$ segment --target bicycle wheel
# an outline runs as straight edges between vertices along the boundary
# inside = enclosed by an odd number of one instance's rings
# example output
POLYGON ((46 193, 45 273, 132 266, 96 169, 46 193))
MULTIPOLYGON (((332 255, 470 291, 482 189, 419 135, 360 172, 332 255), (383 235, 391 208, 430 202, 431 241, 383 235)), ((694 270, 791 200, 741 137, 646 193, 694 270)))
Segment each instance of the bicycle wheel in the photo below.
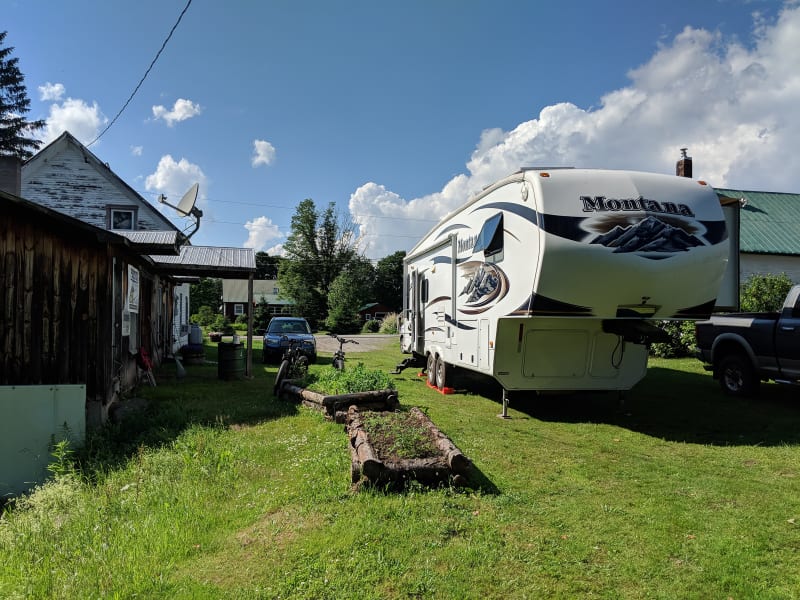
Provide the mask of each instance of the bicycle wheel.
POLYGON ((294 378, 300 378, 305 377, 308 371, 309 361, 308 356, 302 355, 295 360, 292 371, 293 371, 292 376, 294 378))
POLYGON ((281 385, 283 381, 287 376, 289 371, 290 365, 288 360, 284 359, 281 363, 277 372, 274 386, 273 393, 277 398, 278 396, 281 385))

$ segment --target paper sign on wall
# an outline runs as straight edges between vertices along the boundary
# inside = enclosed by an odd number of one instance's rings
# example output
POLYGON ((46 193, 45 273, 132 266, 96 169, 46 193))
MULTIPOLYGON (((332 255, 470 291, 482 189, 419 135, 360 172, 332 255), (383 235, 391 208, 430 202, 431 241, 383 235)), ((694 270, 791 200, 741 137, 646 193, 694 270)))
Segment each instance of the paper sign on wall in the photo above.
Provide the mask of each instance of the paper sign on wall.
POLYGON ((132 313, 138 313, 139 305, 139 270, 128 264, 128 291, 126 301, 128 311, 132 313))

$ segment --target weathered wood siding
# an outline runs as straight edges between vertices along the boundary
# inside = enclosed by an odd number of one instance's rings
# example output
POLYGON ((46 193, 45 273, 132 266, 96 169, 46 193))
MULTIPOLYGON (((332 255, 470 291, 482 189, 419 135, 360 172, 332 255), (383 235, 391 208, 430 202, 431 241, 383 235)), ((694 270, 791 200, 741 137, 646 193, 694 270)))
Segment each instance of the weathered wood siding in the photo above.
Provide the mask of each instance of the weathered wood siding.
POLYGON ((113 371, 111 348, 112 336, 112 304, 111 260, 107 244, 46 220, 36 220, 6 204, 0 204, 0 385, 83 383, 87 385, 87 399, 106 394, 113 371))
POLYGON ((136 230, 172 230, 176 228, 165 217, 121 181, 108 166, 102 163, 93 155, 73 142, 71 136, 65 136, 52 144, 23 167, 21 196, 42 205, 73 217, 102 229, 107 229, 107 206, 135 207, 137 211, 136 230))

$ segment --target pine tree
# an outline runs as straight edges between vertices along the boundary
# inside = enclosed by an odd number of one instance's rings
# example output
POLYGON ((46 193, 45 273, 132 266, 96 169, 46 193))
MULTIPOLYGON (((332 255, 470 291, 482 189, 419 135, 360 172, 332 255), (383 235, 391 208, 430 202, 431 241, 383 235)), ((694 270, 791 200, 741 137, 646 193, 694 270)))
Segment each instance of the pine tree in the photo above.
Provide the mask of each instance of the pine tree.
POLYGON ((27 121, 24 115, 30 111, 30 102, 24 82, 24 78, 18 66, 18 58, 11 57, 13 47, 3 47, 7 32, 3 30, 0 34, 0 155, 11 156, 16 156, 23 160, 31 157, 40 146, 42 142, 30 136, 45 126, 45 120, 27 121))

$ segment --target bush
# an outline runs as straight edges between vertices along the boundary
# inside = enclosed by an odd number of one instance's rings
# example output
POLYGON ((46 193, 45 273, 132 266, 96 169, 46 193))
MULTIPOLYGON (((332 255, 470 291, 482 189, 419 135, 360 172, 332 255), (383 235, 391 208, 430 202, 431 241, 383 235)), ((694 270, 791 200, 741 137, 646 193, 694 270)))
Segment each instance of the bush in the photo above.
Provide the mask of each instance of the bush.
POLYGON ((382 321, 379 330, 380 333, 385 334, 398 334, 398 315, 395 313, 391 313, 386 315, 382 321))
POLYGON ((362 333, 376 333, 380 330, 381 322, 375 319, 370 319, 365 322, 362 328, 362 333))
POLYGON ((747 312, 776 312, 780 311, 787 295, 793 284, 792 280, 784 273, 779 275, 769 274, 758 274, 750 276, 742 286, 740 293, 740 300, 741 310, 747 312))
POLYGON ((238 315, 235 320, 234 324, 238 329, 242 329, 242 328, 246 329, 248 322, 248 316, 244 314, 242 315, 238 315))
POLYGON ((220 332, 225 335, 233 335, 234 331, 231 325, 229 320, 226 316, 217 314, 211 326, 212 331, 220 332))
POLYGON ((692 356, 696 344, 695 333, 695 326, 693 321, 662 321, 658 324, 663 330, 669 334, 671 338, 670 342, 664 343, 655 343, 650 346, 649 351, 650 356, 661 358, 676 358, 692 356))
POLYGON ((209 327, 217 316, 209 306, 200 306, 198 313, 191 315, 190 322, 198 325, 202 327, 209 327))

